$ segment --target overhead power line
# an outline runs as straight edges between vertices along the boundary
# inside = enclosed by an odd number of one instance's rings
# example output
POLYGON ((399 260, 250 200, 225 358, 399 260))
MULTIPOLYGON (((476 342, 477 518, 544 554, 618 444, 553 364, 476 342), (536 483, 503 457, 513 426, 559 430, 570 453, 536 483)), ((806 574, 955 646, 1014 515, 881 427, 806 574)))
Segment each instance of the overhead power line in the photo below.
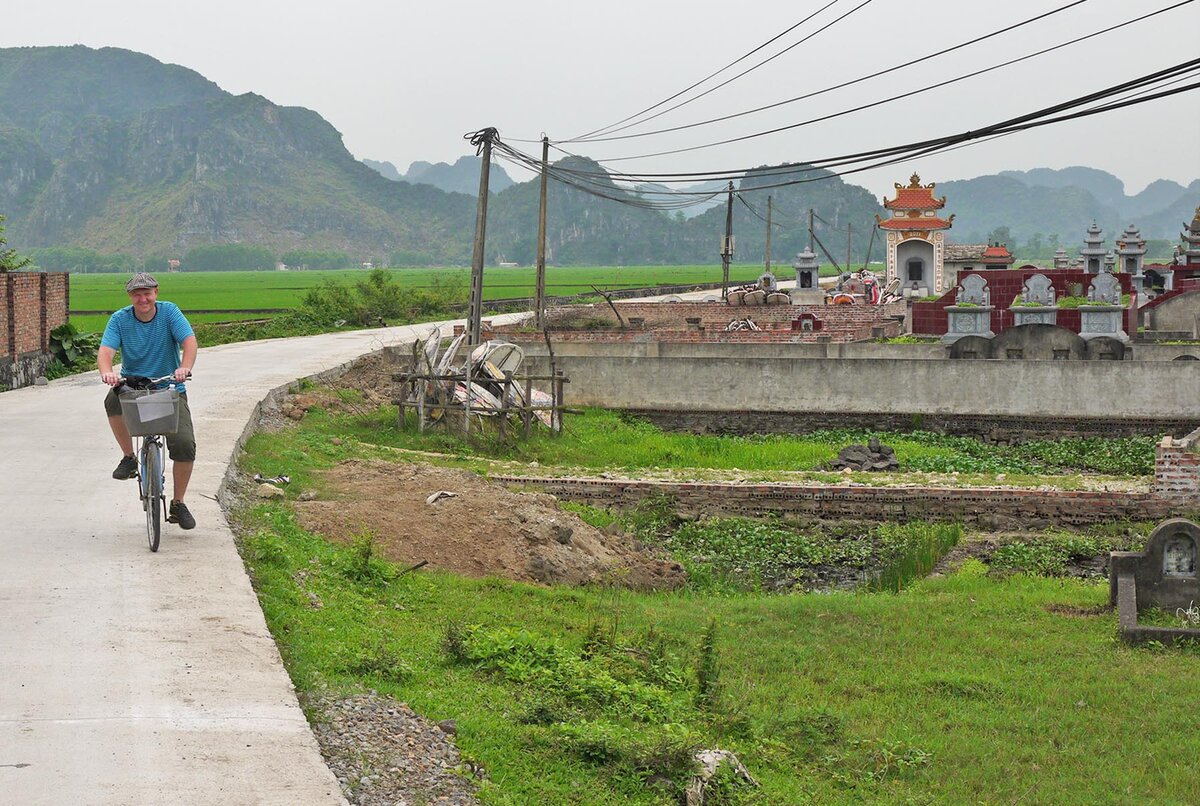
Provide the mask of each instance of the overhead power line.
POLYGON ((652 131, 612 136, 606 135, 597 137, 586 135, 565 142, 605 142, 651 136, 679 131, 737 118, 805 100, 894 72, 982 42, 1031 24, 1085 3, 1090 0, 1075 0, 1065 5, 938 51, 847 81, 784 100, 740 112, 682 125, 652 131))
POLYGON ((1028 54, 1001 62, 990 66, 879 100, 802 121, 757 132, 698 145, 641 154, 604 159, 605 164, 658 157, 691 152, 749 140, 793 130, 905 99, 1020 63, 1111 32, 1189 4, 1196 0, 1182 0, 1172 5, 1028 54))
MULTIPOLYGON (((858 5, 789 46, 717 85, 664 110, 639 120, 633 120, 646 112, 650 111, 699 86, 735 64, 738 60, 672 97, 615 124, 563 142, 573 142, 584 141, 596 134, 622 131, 649 121, 696 101, 760 68, 820 34, 853 14, 874 0, 863 0, 858 5)), ((838 0, 834 0, 787 31, 789 32, 834 4, 838 0)), ((1086 0, 1077 0, 1077 2, 1086 2, 1086 0)))
MULTIPOLYGON (((805 162, 804 167, 794 165, 773 169, 712 172, 707 174, 609 174, 575 170, 559 165, 549 167, 548 174, 557 181, 602 198, 649 209, 679 209, 714 197, 725 191, 647 191, 634 197, 612 181, 643 181, 653 177, 659 181, 682 181, 675 177, 686 176, 693 182, 699 177, 714 179, 740 174, 757 177, 809 171, 814 168, 849 167, 820 176, 810 176, 746 188, 740 192, 761 191, 843 176, 965 146, 979 141, 1125 108, 1191 91, 1200 87, 1200 57, 1067 101, 978 129, 942 137, 805 162), (672 200, 653 200, 645 195, 677 196, 672 200), (1193 82, 1183 86, 1174 86, 1187 79, 1193 82)), ((497 140, 497 156, 528 168, 540 170, 541 161, 497 140)))

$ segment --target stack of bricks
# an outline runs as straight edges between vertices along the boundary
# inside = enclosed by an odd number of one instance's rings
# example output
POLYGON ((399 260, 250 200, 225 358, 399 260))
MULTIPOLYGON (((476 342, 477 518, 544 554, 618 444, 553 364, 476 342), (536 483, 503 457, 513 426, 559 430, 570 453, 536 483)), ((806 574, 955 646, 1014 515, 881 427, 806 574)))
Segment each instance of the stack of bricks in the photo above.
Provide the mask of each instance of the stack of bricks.
POLYGON ((29 376, 40 370, 49 352, 51 331, 68 321, 69 299, 69 275, 62 273, 15 272, 0 275, 0 384, 16 386, 31 382, 29 376))
POLYGON ((1181 439, 1164 438, 1156 449, 1156 456, 1154 490, 1159 496, 1179 501, 1189 501, 1195 506, 1200 507, 1200 428, 1181 439))

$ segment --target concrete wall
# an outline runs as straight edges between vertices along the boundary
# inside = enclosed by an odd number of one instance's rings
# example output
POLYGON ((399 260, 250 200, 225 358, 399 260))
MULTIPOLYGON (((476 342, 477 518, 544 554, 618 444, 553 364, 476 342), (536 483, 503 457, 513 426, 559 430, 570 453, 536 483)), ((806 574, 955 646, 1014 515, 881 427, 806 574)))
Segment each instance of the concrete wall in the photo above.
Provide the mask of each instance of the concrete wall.
POLYGON ((50 332, 68 321, 69 299, 69 275, 64 273, 14 272, 0 275, 0 385, 15 387, 30 384, 44 368, 48 360, 50 332))
MULTIPOLYGON (((865 357, 839 361, 813 357, 728 357, 728 353, 706 354, 695 344, 683 355, 663 355, 664 345, 658 345, 658 356, 646 355, 649 345, 590 345, 589 354, 573 354, 556 348, 558 365, 571 380, 566 393, 568 404, 634 409, 745 411, 1000 415, 1021 417, 1146 418, 1200 418, 1200 375, 1193 362, 1083 361, 917 361, 891 357, 865 357)), ((539 372, 548 366, 537 358, 536 345, 530 345, 528 356, 539 372)), ((903 347, 909 345, 873 345, 880 347, 903 347)))
POLYGON ((1190 333, 1192 338, 1200 338, 1200 289, 1196 289, 1165 300, 1159 305, 1146 309, 1145 324, 1148 330, 1190 333))

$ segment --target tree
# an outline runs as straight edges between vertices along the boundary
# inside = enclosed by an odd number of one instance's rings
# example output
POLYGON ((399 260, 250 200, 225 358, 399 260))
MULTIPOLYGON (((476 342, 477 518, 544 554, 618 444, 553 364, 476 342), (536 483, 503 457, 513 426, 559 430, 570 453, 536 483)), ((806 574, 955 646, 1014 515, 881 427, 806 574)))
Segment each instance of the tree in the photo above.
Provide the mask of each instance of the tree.
POLYGON ((8 242, 4 236, 4 228, 3 224, 5 217, 0 214, 0 273, 19 270, 29 265, 31 259, 19 257, 15 249, 4 249, 8 242))

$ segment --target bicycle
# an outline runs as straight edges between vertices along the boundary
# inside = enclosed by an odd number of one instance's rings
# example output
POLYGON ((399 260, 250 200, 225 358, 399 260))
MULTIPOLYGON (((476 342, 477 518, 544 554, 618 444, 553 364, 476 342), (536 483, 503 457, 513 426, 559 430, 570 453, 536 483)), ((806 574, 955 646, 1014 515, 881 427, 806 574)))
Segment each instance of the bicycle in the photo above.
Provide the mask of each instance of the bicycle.
POLYGON ((174 434, 178 426, 180 400, 173 374, 158 378, 123 376, 114 388, 121 403, 122 416, 131 436, 141 440, 136 453, 138 460, 137 474, 139 498, 146 516, 147 538, 151 552, 157 552, 160 542, 165 502, 164 437, 174 434))

